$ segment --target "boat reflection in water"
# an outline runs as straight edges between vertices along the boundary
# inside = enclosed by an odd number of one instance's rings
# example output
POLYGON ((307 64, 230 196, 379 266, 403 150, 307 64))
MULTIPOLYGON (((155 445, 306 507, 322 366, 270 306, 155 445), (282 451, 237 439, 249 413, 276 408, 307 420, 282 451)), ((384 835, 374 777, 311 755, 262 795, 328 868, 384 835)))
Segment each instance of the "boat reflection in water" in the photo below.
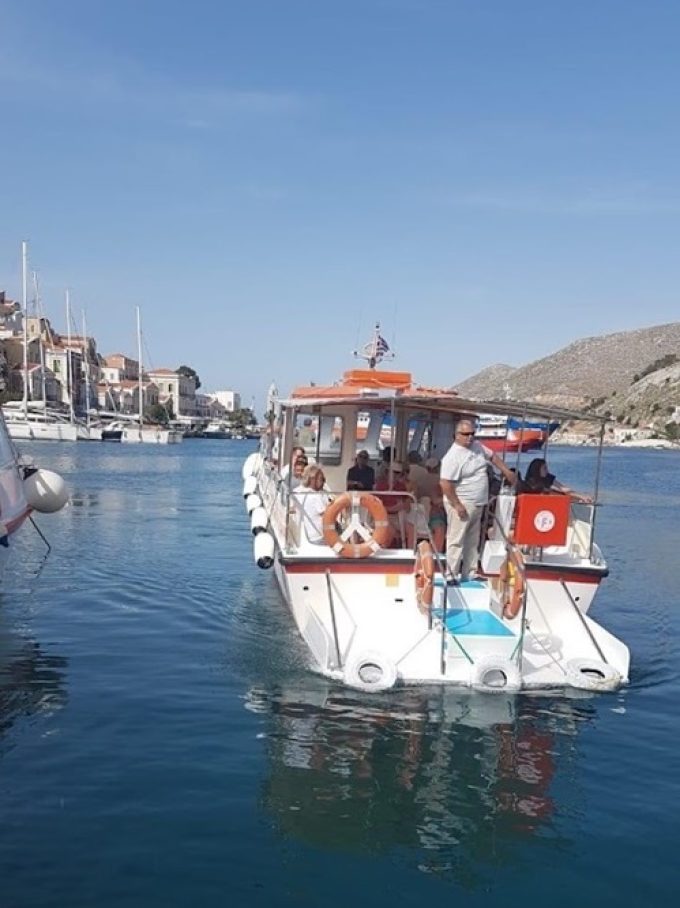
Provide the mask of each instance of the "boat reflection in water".
POLYGON ((0 752, 2 752, 2 738, 18 719, 39 714, 46 715, 62 708, 67 700, 65 677, 68 661, 65 657, 46 653, 36 640, 18 635, 3 624, 1 617, 2 605, 0 600, 0 752))
POLYGON ((263 796, 265 808, 275 816, 279 832, 314 845, 368 852, 413 849, 420 870, 468 876, 476 860, 502 860, 507 852, 526 836, 541 835, 555 842, 559 841, 552 824, 555 806, 551 791, 556 772, 569 775, 574 753, 572 737, 583 722, 592 720, 593 712, 585 693, 577 693, 576 699, 497 696, 446 689, 408 689, 386 697, 366 697, 315 678, 310 689, 251 690, 246 701, 249 709, 268 716, 267 743, 270 769, 263 796))

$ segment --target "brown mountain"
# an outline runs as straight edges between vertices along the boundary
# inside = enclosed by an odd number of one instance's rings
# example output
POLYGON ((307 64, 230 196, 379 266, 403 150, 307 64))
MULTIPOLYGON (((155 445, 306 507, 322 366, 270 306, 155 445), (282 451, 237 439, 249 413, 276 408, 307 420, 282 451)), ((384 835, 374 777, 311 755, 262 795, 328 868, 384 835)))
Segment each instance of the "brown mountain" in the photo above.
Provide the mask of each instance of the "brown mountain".
POLYGON ((574 342, 552 354, 518 368, 502 365, 491 366, 458 384, 455 388, 463 395, 489 399, 502 399, 506 396, 505 383, 509 388, 510 397, 519 400, 534 400, 567 407, 580 407, 595 398, 609 397, 613 393, 629 389, 635 377, 664 356, 675 354, 680 355, 680 322, 588 338, 574 342))

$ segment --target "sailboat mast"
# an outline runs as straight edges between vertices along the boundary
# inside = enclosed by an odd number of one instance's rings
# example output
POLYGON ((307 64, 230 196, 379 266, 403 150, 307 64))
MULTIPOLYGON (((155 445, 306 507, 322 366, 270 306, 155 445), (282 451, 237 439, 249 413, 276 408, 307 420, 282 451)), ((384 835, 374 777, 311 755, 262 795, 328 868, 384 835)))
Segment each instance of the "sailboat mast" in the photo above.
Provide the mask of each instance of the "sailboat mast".
POLYGON ((140 306, 136 306, 137 324, 138 358, 139 364, 139 414, 140 430, 143 425, 143 373, 142 350, 141 319, 140 306))
POLYGON ((46 366, 45 359, 45 354, 42 336, 42 308, 40 300, 39 281, 37 271, 32 271, 35 297, 35 313, 38 323, 38 337, 40 354, 41 376, 41 383, 43 410, 47 407, 45 370, 46 366))
POLYGON ((71 354, 71 325, 70 302, 70 292, 66 288, 65 295, 67 330, 67 384, 69 400, 69 411, 71 424, 74 422, 73 389, 72 361, 71 354))
POLYGON ((85 379, 86 399, 86 424, 89 430, 90 424, 90 374, 89 351, 89 346, 87 340, 86 319, 85 312, 83 309, 82 314, 83 338, 83 349, 85 379))
POLYGON ((25 417, 28 410, 28 330, 27 320, 28 316, 27 309, 27 242, 22 240, 22 308, 23 312, 22 316, 23 328, 23 384, 22 405, 25 417))

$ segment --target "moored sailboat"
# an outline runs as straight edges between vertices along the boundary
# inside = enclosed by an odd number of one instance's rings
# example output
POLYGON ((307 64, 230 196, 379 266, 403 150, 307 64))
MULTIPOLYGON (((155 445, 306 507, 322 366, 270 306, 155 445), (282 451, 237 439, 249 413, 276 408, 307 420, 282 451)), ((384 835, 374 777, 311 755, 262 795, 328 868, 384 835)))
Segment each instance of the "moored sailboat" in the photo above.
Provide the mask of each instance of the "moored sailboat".
POLYGON ((138 392, 139 404, 137 421, 123 422, 116 429, 120 428, 121 432, 120 440, 125 443, 168 444, 180 443, 183 439, 183 433, 160 425, 144 424, 144 393, 142 336, 140 307, 137 307, 137 334, 139 369, 138 392))

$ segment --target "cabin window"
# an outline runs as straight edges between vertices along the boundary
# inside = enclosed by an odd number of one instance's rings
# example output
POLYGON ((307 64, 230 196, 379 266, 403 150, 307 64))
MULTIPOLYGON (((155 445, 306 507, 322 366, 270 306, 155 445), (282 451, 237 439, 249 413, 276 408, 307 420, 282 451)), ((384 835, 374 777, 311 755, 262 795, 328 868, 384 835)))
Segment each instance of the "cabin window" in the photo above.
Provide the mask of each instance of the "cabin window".
POLYGON ((295 438, 295 444, 301 445, 309 456, 317 460, 320 464, 337 465, 341 463, 342 445, 344 426, 344 419, 339 416, 330 415, 314 416, 307 414, 298 414, 296 419, 295 438))

